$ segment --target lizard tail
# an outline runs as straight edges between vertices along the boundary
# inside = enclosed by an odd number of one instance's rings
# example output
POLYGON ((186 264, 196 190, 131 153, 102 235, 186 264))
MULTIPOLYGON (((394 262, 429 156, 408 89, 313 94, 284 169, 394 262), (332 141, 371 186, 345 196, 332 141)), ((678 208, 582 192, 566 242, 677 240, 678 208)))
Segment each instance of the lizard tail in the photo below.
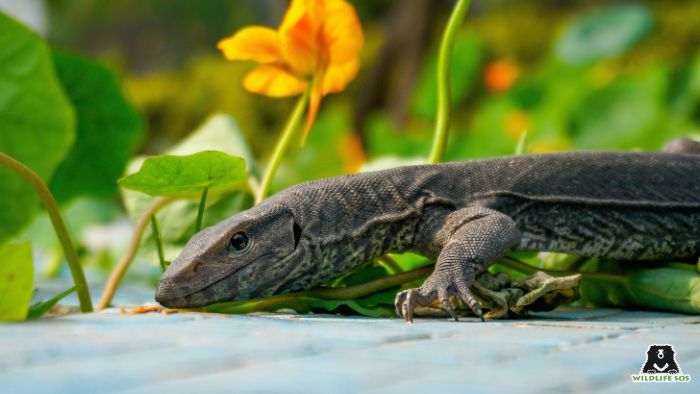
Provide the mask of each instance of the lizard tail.
POLYGON ((668 142, 663 146, 662 151, 669 153, 676 153, 687 154, 700 155, 700 142, 694 140, 686 137, 680 137, 672 140, 668 142))

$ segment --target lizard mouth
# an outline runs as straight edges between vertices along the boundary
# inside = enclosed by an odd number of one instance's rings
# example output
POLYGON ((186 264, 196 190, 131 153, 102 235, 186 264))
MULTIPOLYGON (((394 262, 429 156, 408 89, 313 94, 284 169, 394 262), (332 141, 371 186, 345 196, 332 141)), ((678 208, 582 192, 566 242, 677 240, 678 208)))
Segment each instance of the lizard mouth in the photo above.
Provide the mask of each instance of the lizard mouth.
MULTIPOLYGON (((262 295, 267 288, 262 288, 260 284, 248 277, 251 274, 245 274, 243 278, 238 278, 240 272, 254 264, 256 261, 251 261, 219 277, 214 277, 215 281, 199 286, 193 286, 186 280, 179 280, 175 277, 162 277, 155 295, 156 302, 168 308, 196 308, 222 302, 235 300, 239 298, 248 299, 262 295)), ((282 266, 295 256, 292 253, 279 260, 275 265, 282 266)), ((263 285, 271 285, 270 290, 274 287, 270 282, 263 285)))
MULTIPOLYGON (((209 299, 208 302, 199 298, 205 297, 207 290, 226 280, 240 271, 252 263, 252 261, 238 267, 231 272, 227 272, 219 277, 214 276, 214 281, 197 286, 192 286, 192 281, 185 278, 179 278, 177 274, 168 276, 167 273, 160 280, 155 296, 156 301, 165 307, 174 308, 183 308, 198 307, 210 304, 218 301, 209 299)), ((230 288, 230 296, 235 298, 235 288, 230 288)))
MULTIPOLYGON (((208 305, 219 301, 208 299, 205 294, 208 289, 227 279, 245 267, 244 266, 209 284, 183 292, 177 283, 170 281, 161 281, 156 291, 155 298, 158 303, 169 308, 194 308, 208 305)), ((235 289, 231 289, 230 297, 236 297, 235 289)))

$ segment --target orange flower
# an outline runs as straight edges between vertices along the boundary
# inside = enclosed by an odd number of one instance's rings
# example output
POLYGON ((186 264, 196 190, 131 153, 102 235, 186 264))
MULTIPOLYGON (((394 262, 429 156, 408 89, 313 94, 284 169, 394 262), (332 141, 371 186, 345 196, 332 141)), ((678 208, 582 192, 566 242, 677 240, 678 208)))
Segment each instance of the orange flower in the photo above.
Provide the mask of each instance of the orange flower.
POLYGON ((261 64, 244 77, 243 85, 248 91, 273 97, 282 97, 296 95, 304 92, 311 83, 308 114, 305 133, 306 136, 316 116, 322 97, 327 94, 341 92, 357 73, 359 66, 359 53, 363 43, 363 32, 354 8, 344 0, 292 0, 280 25, 277 30, 261 26, 252 26, 244 28, 233 35, 220 41, 217 46, 229 60, 251 60, 261 64))
POLYGON ((487 67, 484 76, 485 84, 491 91, 500 92, 508 90, 516 81, 520 74, 520 70, 517 65, 514 64, 505 60, 500 60, 490 63, 487 67))

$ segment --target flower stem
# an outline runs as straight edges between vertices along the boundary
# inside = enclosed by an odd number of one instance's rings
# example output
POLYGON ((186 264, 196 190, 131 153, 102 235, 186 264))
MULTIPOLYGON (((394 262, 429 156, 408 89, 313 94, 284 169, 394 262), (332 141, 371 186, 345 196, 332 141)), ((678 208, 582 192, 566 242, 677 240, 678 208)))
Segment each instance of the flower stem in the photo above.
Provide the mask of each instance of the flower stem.
POLYGON ((161 236, 156 216, 155 214, 151 214, 151 223, 153 235, 157 250, 160 265, 163 272, 165 271, 167 267, 165 262, 161 236))
POLYGON ((91 299, 85 276, 79 261, 78 256, 56 203, 55 199, 41 178, 31 169, 8 155, 4 153, 0 152, 0 164, 10 169, 31 185, 41 200, 48 213, 53 226, 63 250, 73 278, 80 304, 80 309, 82 313, 92 312, 93 308, 91 299))
POLYGON ((436 122, 433 140, 433 144, 429 160, 432 163, 438 163, 443 161, 448 139, 450 120, 451 101, 450 84, 450 77, 452 54, 454 46, 454 40, 457 32, 471 4, 471 0, 458 0, 449 19, 441 40, 438 56, 437 77, 437 84, 438 92, 436 122))
POLYGON ((136 254, 145 228, 148 224, 152 216, 163 207, 176 199, 175 197, 166 197, 157 200, 140 216, 135 228, 126 254, 119 262, 110 275, 110 276, 97 306, 97 310, 101 310, 106 308, 110 305, 114 295, 125 273, 136 254))
POLYGON ((268 196, 271 183, 274 176, 291 141, 303 118, 303 115, 306 108, 309 95, 309 90, 308 88, 299 99, 288 121, 276 146, 263 178, 261 185, 259 189, 259 193, 256 197, 256 205, 268 196))
POLYGON ((202 194, 200 201, 197 218, 196 223, 196 232, 200 231, 202 227, 202 223, 204 211, 206 203, 208 191, 208 186, 206 186, 203 191, 202 194))

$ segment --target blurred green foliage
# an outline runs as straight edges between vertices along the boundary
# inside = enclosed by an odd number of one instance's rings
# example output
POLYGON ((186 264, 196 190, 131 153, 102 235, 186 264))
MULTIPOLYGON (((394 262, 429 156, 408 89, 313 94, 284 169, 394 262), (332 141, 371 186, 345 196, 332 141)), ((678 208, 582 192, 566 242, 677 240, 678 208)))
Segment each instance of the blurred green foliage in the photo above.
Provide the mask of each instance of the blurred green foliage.
MULTIPOLYGON (((158 1, 52 0, 49 44, 96 57, 99 61, 49 48, 45 41, 0 13, 0 148, 35 169, 65 206, 73 237, 80 241, 88 223, 113 223, 123 207, 133 223, 155 199, 126 189, 118 196, 115 181, 119 176, 137 171, 147 154, 191 155, 203 150, 218 150, 244 159, 253 180, 257 177, 295 100, 272 99, 247 93, 240 84, 250 65, 225 61, 216 51, 214 42, 246 24, 277 25, 286 3, 271 1, 158 1)), ((456 41, 451 79, 454 112, 447 158, 451 160, 513 154, 527 130, 526 153, 579 149, 656 150, 673 136, 698 133, 700 118, 700 26, 688 15, 700 15, 700 2, 683 0, 674 2, 654 1, 608 6, 605 1, 541 2, 477 2, 456 41), (500 78, 506 88, 493 88, 489 78, 500 78), (513 72, 509 78, 496 64, 507 64, 513 72)), ((434 76, 437 39, 449 5, 431 1, 429 20, 421 27, 426 31, 417 45, 421 56, 410 57, 389 44, 392 16, 409 2, 355 1, 367 36, 360 74, 344 94, 327 96, 306 145, 286 157, 273 183, 274 191, 306 180, 423 161, 430 149, 436 96, 434 76), (386 57, 416 62, 409 67, 385 66, 386 57), (396 70, 414 70, 411 75, 393 76, 396 70), (393 108, 406 95, 402 108, 393 108)), ((38 209, 38 201, 20 180, 0 168, 0 206, 13 206, 0 211, 0 241, 18 233, 38 209)), ((197 201, 179 200, 158 212, 167 260, 172 260, 195 230, 197 201)), ((229 193, 210 196, 204 221, 208 226, 252 205, 251 190, 243 186, 229 193)), ((630 287, 643 293, 651 271, 631 272, 630 284, 589 300, 621 306, 676 308, 629 296, 630 287)), ((303 308, 352 309, 361 313, 391 314, 391 291, 367 299, 308 304, 303 308)), ((520 256, 530 264, 547 268, 576 268, 576 259, 565 256, 560 260, 533 255, 520 256)), ((386 275, 384 266, 371 265, 338 280, 337 286, 386 275)), ((22 237, 36 239, 39 244, 51 244, 46 217, 40 217, 22 237)), ((403 271, 431 263, 423 257, 406 254, 392 257, 403 271)), ((158 265, 149 229, 138 258, 158 265)), ((688 273, 668 275, 670 289, 686 288, 695 281, 688 273)), ((84 247, 84 261, 99 261, 108 269, 113 259, 84 247)), ((152 281, 160 272, 154 269, 146 274, 152 281)))
POLYGON ((53 51, 53 59, 58 77, 75 111, 77 121, 76 140, 68 154, 60 164, 51 180, 51 189, 57 200, 61 202, 78 195, 106 198, 115 196, 118 192, 115 180, 121 176, 126 163, 137 147, 141 136, 141 115, 127 102, 122 93, 120 83, 108 69, 96 62, 70 53, 53 51))

